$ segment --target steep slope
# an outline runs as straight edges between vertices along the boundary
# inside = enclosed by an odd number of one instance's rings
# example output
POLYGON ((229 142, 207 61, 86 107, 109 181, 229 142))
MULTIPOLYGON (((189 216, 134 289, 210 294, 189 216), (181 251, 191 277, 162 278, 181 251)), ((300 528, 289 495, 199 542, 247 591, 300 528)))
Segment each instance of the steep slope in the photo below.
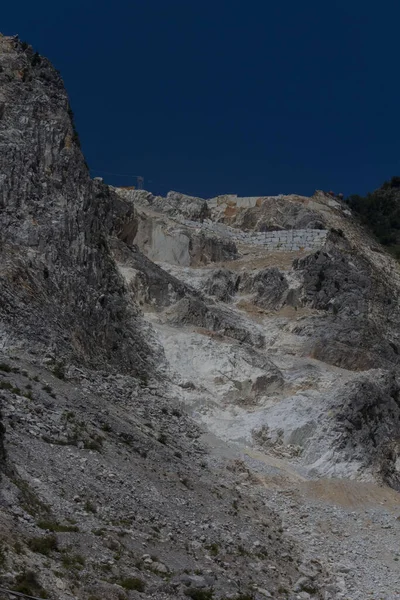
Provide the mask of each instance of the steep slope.
POLYGON ((399 545, 400 501, 396 490, 400 489, 400 390, 397 369, 400 355, 399 266, 357 223, 346 205, 318 191, 312 198, 292 196, 245 198, 224 196, 205 201, 171 191, 165 199, 144 191, 111 188, 90 178, 79 145, 62 79, 49 63, 16 38, 0 37, 0 464, 0 587, 37 597, 95 599, 174 598, 229 600, 297 599, 393 600, 400 598, 399 545))
POLYGON ((225 259, 211 256, 205 265, 193 259, 188 263, 165 254, 161 266, 198 291, 198 299, 183 299, 166 309, 159 305, 159 312, 148 316, 158 330, 169 362, 181 379, 191 381, 196 390, 186 393, 185 400, 196 407, 203 406, 201 419, 218 435, 227 440, 259 446, 295 457, 312 474, 373 479, 400 488, 399 459, 399 383, 393 370, 399 364, 400 320, 398 296, 400 289, 399 267, 357 223, 345 205, 318 191, 312 199, 297 196, 254 198, 222 197, 208 201, 200 211, 203 201, 180 195, 181 214, 170 204, 178 195, 171 193, 164 201, 145 192, 117 190, 121 197, 135 203, 140 219, 147 222, 147 239, 138 231, 134 241, 147 253, 153 253, 154 245, 146 243, 151 237, 161 243, 160 231, 173 231, 179 226, 180 236, 170 236, 169 245, 193 247, 192 238, 202 235, 222 247, 234 241, 236 250, 225 259), (380 367, 383 371, 368 371, 380 367))
MULTIPOLYGON (((264 337, 248 335, 245 320, 238 320, 222 307, 210 304, 203 294, 150 261, 133 243, 141 227, 134 205, 101 183, 91 181, 78 143, 67 96, 60 77, 50 63, 16 38, 0 37, 0 398, 2 415, 0 426, 0 595, 8 588, 25 595, 58 599, 190 598, 210 599, 287 598, 298 592, 305 597, 321 598, 324 584, 335 586, 335 579, 316 561, 310 563, 263 495, 263 486, 236 452, 226 447, 224 456, 212 453, 202 430, 186 413, 170 380, 162 343, 139 309, 141 304, 150 315, 166 310, 171 323, 181 320, 183 301, 189 323, 197 314, 198 323, 226 329, 243 342, 262 346, 264 337)), ((235 243, 218 244, 201 234, 194 253, 199 261, 208 247, 211 259, 235 254, 235 243)), ((202 209, 194 215, 191 208, 187 216, 205 219, 202 209)))
POLYGON ((1 37, 0 42, 0 174, 0 315, 1 319, 0 346, 7 348, 20 346, 40 354, 48 352, 58 361, 76 360, 91 365, 113 364, 124 370, 146 372, 153 353, 139 315, 127 292, 111 258, 108 246, 108 236, 119 235, 128 240, 137 225, 133 208, 117 198, 106 186, 91 181, 81 152, 69 102, 60 76, 49 62, 21 44, 17 39, 1 37))
MULTIPOLYGON (((162 199, 147 192, 121 189, 116 193, 135 205, 141 223, 133 242, 186 288, 184 296, 163 304, 154 299, 142 303, 145 316, 157 331, 170 367, 170 393, 181 399, 196 421, 207 427, 206 439, 218 457, 235 452, 241 462, 244 481, 255 476, 267 505, 285 506, 284 527, 302 540, 307 562, 322 560, 335 575, 333 583, 324 586, 325 597, 359 600, 369 597, 379 600, 400 598, 400 573, 398 565, 400 498, 385 486, 400 490, 400 390, 397 369, 399 361, 399 313, 400 267, 353 217, 345 204, 319 191, 311 199, 298 196, 249 198, 226 196, 205 201, 172 192, 162 199), (200 237, 204 248, 231 248, 224 254, 193 251, 200 237)), ((310 598, 311 588, 292 587, 295 598, 310 598)), ((117 259, 122 273, 125 264, 117 259)))

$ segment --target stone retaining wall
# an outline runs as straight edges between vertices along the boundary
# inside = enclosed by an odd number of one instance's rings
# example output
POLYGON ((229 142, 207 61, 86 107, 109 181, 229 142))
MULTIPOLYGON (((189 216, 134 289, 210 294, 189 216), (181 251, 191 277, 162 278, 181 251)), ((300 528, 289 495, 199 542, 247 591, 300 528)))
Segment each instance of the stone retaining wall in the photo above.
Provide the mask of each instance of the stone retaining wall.
POLYGON ((309 250, 316 250, 320 248, 324 245, 328 233, 326 230, 310 229, 302 229, 298 230, 288 230, 263 233, 257 233, 253 234, 254 238, 254 243, 258 245, 262 245, 270 250, 292 251, 309 250))
POLYGON ((200 225, 198 222, 186 220, 179 221, 188 227, 226 238, 240 244, 260 245, 264 246, 267 250, 276 251, 284 251, 289 252, 304 250, 309 251, 320 249, 324 244, 328 233, 326 230, 314 229, 298 229, 267 232, 244 232, 233 228, 221 223, 217 223, 206 220, 200 225))

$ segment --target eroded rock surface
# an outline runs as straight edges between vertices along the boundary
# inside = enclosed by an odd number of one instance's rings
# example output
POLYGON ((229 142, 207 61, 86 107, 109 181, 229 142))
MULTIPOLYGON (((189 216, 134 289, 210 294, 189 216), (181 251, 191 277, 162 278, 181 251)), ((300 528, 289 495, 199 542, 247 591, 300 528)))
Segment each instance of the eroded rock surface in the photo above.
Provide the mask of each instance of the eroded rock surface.
POLYGON ((54 599, 212 598, 216 600, 280 598, 294 600, 394 600, 400 598, 398 500, 400 481, 399 381, 396 370, 400 349, 400 266, 360 227, 344 204, 319 191, 311 198, 292 196, 245 198, 226 196, 206 200, 171 192, 164 199, 142 190, 116 189, 90 179, 79 145, 62 79, 49 62, 17 39, 0 37, 0 469, 0 586, 54 599))
POLYGON ((125 240, 130 238, 135 213, 131 204, 124 202, 105 185, 91 180, 80 149, 69 102, 60 76, 46 59, 38 56, 29 48, 24 49, 18 40, 2 37, 0 41, 0 80, 2 111, 0 122, 0 169, 1 175, 0 198, 0 293, 1 343, 3 347, 28 346, 38 352, 51 351, 60 360, 77 360, 92 365, 113 364, 125 370, 147 371, 153 351, 147 342, 140 316, 129 297, 109 251, 108 238, 120 234, 125 240))
MULTIPOLYGON (((301 549, 282 533, 280 516, 262 498, 241 488, 241 471, 226 469, 237 457, 216 460, 201 439, 203 432, 179 401, 160 340, 149 321, 170 315, 177 326, 211 327, 220 336, 260 346, 264 338, 250 328, 245 318, 236 318, 202 293, 155 264, 137 248, 143 209, 99 181, 91 181, 82 155, 63 82, 50 63, 16 38, 0 37, 0 353, 0 468, 2 472, 0 492, 0 586, 36 597, 67 598, 186 598, 201 589, 204 597, 237 599, 242 594, 280 594, 290 589, 298 578, 301 549)), ((198 265, 237 257, 235 243, 191 229, 187 244, 190 260, 198 265)), ((185 218, 200 223, 210 215, 206 201, 170 194, 162 212, 166 221, 183 209, 185 218)), ((255 399, 264 388, 282 385, 279 370, 265 361, 254 387, 255 399)), ((318 572, 318 591, 328 574, 322 566, 318 572)), ((158 206, 143 193, 143 205, 152 205, 145 218, 158 206)))

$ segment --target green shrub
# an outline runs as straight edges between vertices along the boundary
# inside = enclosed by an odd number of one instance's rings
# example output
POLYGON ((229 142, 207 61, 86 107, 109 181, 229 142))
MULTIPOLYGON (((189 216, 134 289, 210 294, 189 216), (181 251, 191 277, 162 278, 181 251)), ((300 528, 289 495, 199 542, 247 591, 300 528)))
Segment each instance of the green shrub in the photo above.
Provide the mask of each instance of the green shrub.
POLYGON ((20 388, 17 387, 12 384, 8 381, 0 381, 0 389, 4 389, 5 390, 10 391, 13 393, 20 395, 21 391, 20 388))
POLYGON ((4 569, 6 565, 7 561, 5 548, 1 545, 0 546, 0 570, 4 569))
POLYGON ((120 584, 124 589, 129 590, 134 590, 143 593, 145 589, 145 582, 139 578, 124 578, 120 583, 120 584))
POLYGON ((185 590, 185 595, 192 599, 193 600, 212 600, 214 596, 213 590, 195 589, 189 588, 185 590))
POLYGON ((41 58, 37 51, 36 51, 31 60, 31 64, 33 68, 34 67, 41 64, 41 58))
POLYGON ((97 509, 95 505, 88 499, 85 502, 85 508, 86 512, 96 513, 97 511, 97 509))
POLYGON ((64 554, 62 558, 62 564, 65 569, 76 570, 82 570, 85 564, 85 559, 82 555, 76 554, 72 555, 68 554, 64 554))
POLYGON ((217 556, 219 552, 219 547, 217 543, 212 543, 208 548, 211 556, 217 556))
POLYGON ((65 379, 65 367, 62 362, 58 362, 54 367, 52 372, 58 379, 63 380, 65 379))
POLYGON ((29 548, 33 551, 44 555, 49 556, 51 552, 57 550, 58 546, 57 539, 55 535, 48 535, 48 536, 32 538, 28 543, 29 548))
POLYGON ((66 525, 60 524, 56 522, 48 520, 40 520, 37 524, 41 529, 45 529, 54 532, 79 532, 79 528, 75 525, 66 525))
POLYGON ((48 505, 41 501, 34 490, 32 490, 27 482, 15 476, 11 478, 14 485, 18 487, 20 491, 20 504, 23 509, 31 515, 37 518, 46 516, 47 518, 50 513, 50 509, 48 505))
MULTIPOLYGON (((362 222, 366 225, 382 244, 390 248, 400 245, 400 177, 393 177, 390 181, 385 182, 382 186, 365 196, 355 195, 350 196, 347 200, 349 206, 358 216, 362 222)), ((399 251, 394 248, 393 254, 397 257, 399 251)))
POLYGON ((23 547, 20 541, 18 539, 14 544, 14 550, 16 554, 22 554, 23 552, 23 547))
POLYGON ((98 452, 101 452, 103 444, 103 437, 100 437, 102 436, 94 434, 91 439, 88 439, 84 440, 84 448, 98 452))
POLYGON ((30 596, 34 596, 42 598, 48 598, 48 594, 42 587, 38 581, 35 572, 28 570, 29 571, 24 571, 18 575, 15 580, 15 585, 13 589, 14 591, 30 596))

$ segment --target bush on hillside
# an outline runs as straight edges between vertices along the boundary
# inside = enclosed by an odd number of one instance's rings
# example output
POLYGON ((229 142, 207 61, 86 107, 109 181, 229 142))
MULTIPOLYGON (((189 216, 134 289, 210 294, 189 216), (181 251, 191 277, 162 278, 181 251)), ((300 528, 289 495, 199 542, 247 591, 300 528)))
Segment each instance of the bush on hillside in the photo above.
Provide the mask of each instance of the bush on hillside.
POLYGON ((389 249, 394 255, 399 254, 400 238, 400 177, 393 177, 390 181, 385 182, 381 187, 363 197, 359 195, 352 195, 347 200, 349 206, 359 217, 364 224, 368 226, 381 243, 389 249))

